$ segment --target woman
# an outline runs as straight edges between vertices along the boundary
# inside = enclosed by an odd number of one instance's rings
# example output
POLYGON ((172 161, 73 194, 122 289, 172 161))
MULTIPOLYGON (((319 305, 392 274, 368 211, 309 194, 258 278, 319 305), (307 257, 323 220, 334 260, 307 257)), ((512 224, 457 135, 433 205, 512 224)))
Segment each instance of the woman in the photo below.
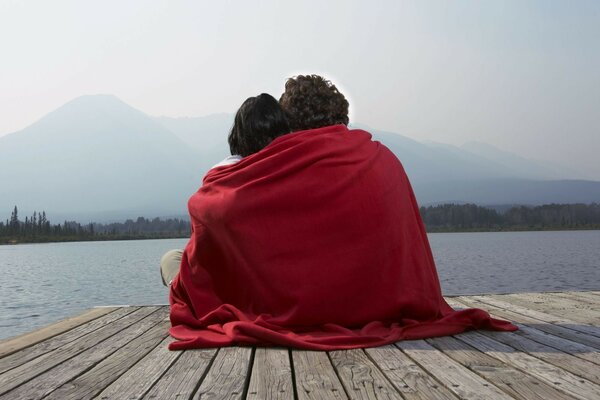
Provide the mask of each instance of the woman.
MULTIPOLYGON (((258 152, 265 147, 275 138, 290 132, 289 125, 282 109, 277 100, 269 94, 263 93, 257 96, 246 99, 236 113, 233 125, 228 137, 231 155, 213 166, 212 169, 235 164, 244 158, 258 152)), ((175 249, 164 254, 160 263, 162 281, 165 286, 169 286, 179 270, 183 250, 175 249)))

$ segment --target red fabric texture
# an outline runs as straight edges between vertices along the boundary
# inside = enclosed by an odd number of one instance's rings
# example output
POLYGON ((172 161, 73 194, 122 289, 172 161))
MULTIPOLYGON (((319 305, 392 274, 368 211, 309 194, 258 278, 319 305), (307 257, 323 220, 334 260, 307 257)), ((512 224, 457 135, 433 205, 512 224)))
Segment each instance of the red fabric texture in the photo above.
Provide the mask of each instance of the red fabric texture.
POLYGON ((402 340, 450 335, 473 329, 512 331, 518 328, 507 321, 495 319, 481 309, 453 310, 443 298, 433 257, 414 194, 401 163, 391 151, 365 131, 336 125, 322 128, 291 133, 277 138, 262 150, 232 165, 214 168, 204 177, 203 186, 188 201, 193 233, 184 251, 179 273, 170 288, 170 334, 177 339, 168 346, 172 350, 240 345, 281 346, 317 350, 333 350, 379 346, 402 340))

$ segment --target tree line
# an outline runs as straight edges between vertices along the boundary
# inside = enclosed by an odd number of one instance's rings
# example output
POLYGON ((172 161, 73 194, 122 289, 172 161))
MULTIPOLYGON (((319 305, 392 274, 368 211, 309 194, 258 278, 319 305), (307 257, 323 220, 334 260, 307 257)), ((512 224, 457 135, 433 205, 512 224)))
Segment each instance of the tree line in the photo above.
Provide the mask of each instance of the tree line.
MULTIPOLYGON (((533 207, 523 206, 515 206, 504 212, 499 212, 494 209, 471 204, 447 204, 423 207, 419 210, 428 232, 479 231, 572 229, 600 229, 600 202, 590 204, 551 204, 533 207)), ((149 219, 140 216, 136 220, 128 219, 124 222, 83 224, 73 221, 67 221, 57 224, 51 224, 44 211, 40 212, 35 211, 31 216, 26 216, 24 221, 19 218, 18 207, 14 206, 10 219, 0 223, 0 244, 7 243, 66 241, 142 239, 161 238, 184 238, 190 235, 190 220, 175 218, 163 219, 157 218, 149 219)))
POLYGON ((453 231, 485 231, 508 230, 557 230, 580 229, 600 229, 600 202, 590 204, 550 204, 532 207, 528 206, 514 206, 502 213, 490 208, 469 204, 458 205, 454 204, 447 204, 420 208, 420 213, 427 228, 428 232, 453 231))
POLYGON ((176 218, 162 219, 158 218, 148 219, 140 216, 136 220, 128 219, 123 222, 106 223, 106 224, 92 222, 84 225, 75 221, 64 221, 63 223, 53 224, 47 219, 45 211, 39 212, 35 211, 31 216, 26 216, 24 221, 19 218, 17 205, 15 206, 9 219, 5 222, 0 222, 0 243, 50 242, 63 241, 112 240, 166 238, 189 237, 190 231, 190 224, 188 220, 176 218))

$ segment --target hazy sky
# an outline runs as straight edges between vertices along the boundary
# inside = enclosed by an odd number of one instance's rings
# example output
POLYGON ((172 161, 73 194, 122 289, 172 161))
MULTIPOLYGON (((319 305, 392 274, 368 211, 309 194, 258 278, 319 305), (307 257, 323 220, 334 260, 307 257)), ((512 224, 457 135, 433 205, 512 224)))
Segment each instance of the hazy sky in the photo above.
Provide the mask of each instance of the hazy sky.
POLYGON ((459 145, 470 140, 483 141, 528 157, 553 160, 586 172, 587 177, 600 181, 600 1, 365 1, 262 1, 8 1, 0 0, 0 136, 20 129, 73 98, 85 94, 110 93, 150 115, 201 116, 218 112, 234 112, 246 97, 265 91, 279 98, 286 77, 299 73, 323 73, 341 87, 351 102, 351 121, 393 131, 421 140, 432 140, 459 145))

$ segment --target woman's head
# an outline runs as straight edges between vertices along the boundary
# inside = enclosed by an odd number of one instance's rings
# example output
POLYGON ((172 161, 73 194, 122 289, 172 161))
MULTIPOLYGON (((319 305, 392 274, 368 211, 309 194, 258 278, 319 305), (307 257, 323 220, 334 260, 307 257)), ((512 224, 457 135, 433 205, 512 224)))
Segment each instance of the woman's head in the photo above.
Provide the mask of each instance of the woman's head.
POLYGON ((246 99, 237 112, 235 116, 234 123, 228 138, 230 149, 232 155, 240 155, 244 157, 259 151, 268 145, 271 141, 277 137, 290 132, 290 128, 284 113, 277 100, 268 94, 263 93, 258 96, 246 99))

